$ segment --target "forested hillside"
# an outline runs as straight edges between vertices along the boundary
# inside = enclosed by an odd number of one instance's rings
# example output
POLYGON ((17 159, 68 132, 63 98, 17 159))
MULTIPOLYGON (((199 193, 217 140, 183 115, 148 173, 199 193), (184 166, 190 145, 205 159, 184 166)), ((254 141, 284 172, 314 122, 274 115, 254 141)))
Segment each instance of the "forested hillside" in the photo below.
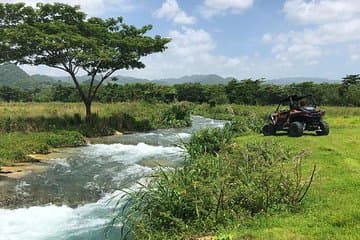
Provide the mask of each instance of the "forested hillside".
POLYGON ((22 80, 30 77, 29 76, 29 75, 20 68, 17 66, 13 64, 2 64, 4 65, 0 65, 0 85, 2 85, 13 86, 16 81, 22 80))
POLYGON ((18 66, 13 64, 4 64, 0 66, 0 86, 6 86, 26 90, 41 89, 48 88, 52 86, 58 82, 51 77, 44 75, 34 75, 30 76, 18 66))
MULTIPOLYGON (((0 66, 0 86, 2 85, 15 87, 23 89, 30 89, 48 87, 55 84, 74 84, 69 76, 50 76, 37 74, 30 76, 19 67, 12 64, 5 64, 0 66)), ((151 80, 143 78, 138 78, 127 76, 118 75, 111 79, 105 80, 105 85, 109 83, 114 83, 122 85, 140 83, 152 83, 160 85, 168 85, 170 86, 178 84, 193 83, 198 83, 205 85, 227 84, 235 78, 231 77, 224 77, 214 74, 209 74, 205 75, 197 74, 198 75, 185 76, 178 78, 155 79, 151 80)), ((297 78, 289 77, 288 78, 270 79, 264 79, 265 82, 269 84, 280 85, 286 85, 295 83, 297 84, 305 82, 313 82, 318 84, 325 83, 340 83, 340 80, 332 80, 324 78, 295 77, 297 78)), ((77 77, 80 83, 85 83, 89 81, 89 77, 85 75, 77 77)))

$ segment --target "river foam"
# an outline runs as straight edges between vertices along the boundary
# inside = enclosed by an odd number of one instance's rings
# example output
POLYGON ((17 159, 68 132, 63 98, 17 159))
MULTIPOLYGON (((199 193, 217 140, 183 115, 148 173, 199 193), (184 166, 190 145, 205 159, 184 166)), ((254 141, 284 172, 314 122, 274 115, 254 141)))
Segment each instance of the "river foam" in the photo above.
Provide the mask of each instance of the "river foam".
MULTIPOLYGON (((65 205, 61 206, 50 204, 43 206, 35 206, 27 208, 9 209, 0 209, 0 240, 19 240, 25 239, 29 240, 70 239, 105 239, 105 230, 112 218, 113 210, 116 203, 124 193, 120 191, 113 191, 115 192, 105 194, 103 198, 94 203, 90 203, 74 208, 65 205)), ((112 144, 109 145, 101 144, 90 145, 80 149, 78 153, 79 159, 62 159, 58 162, 54 161, 55 166, 48 171, 55 171, 56 176, 63 174, 71 179, 78 170, 85 171, 93 168, 94 164, 99 163, 96 167, 98 170, 96 175, 89 174, 89 181, 85 183, 83 187, 85 190, 79 189, 79 191, 94 191, 94 189, 100 188, 97 180, 102 177, 109 176, 114 183, 120 183, 135 179, 132 181, 137 181, 152 172, 152 168, 137 164, 138 162, 154 158, 165 158, 169 160, 182 158, 184 152, 182 148, 174 147, 152 146, 141 142, 136 145, 112 144), (75 168, 72 164, 82 164, 75 168), (73 168, 72 172, 64 171, 73 168)), ((16 186, 16 191, 24 192, 25 188, 31 187, 31 184, 22 181, 16 186)), ((54 182, 51 186, 55 186, 54 182)), ((27 192, 31 192, 30 188, 27 192)))
POLYGON ((153 146, 143 143, 139 143, 136 145, 127 145, 118 143, 120 144, 112 144, 108 145, 104 144, 99 144, 91 145, 83 149, 81 154, 82 154, 86 157, 96 158, 100 161, 104 158, 109 157, 109 161, 117 162, 125 164, 130 164, 138 162, 146 158, 151 157, 161 156, 172 157, 179 157, 183 155, 184 150, 178 147, 153 146))
MULTIPOLYGON (((152 133, 143 133, 119 136, 108 138, 110 144, 96 144, 74 149, 70 149, 61 156, 59 161, 54 160, 53 165, 47 172, 32 176, 17 184, 16 194, 31 194, 29 198, 40 198, 45 195, 44 205, 34 206, 28 208, 20 207, 16 209, 0 209, 0 240, 98 240, 105 239, 105 230, 113 218, 114 208, 117 201, 123 201, 121 189, 132 187, 130 190, 136 190, 138 181, 146 181, 146 176, 164 163, 181 162, 185 156, 184 149, 174 146, 189 138, 191 133, 203 127, 222 127, 225 122, 194 116, 193 121, 193 127, 184 129, 158 130, 152 133), (60 203, 52 200, 62 199, 60 203), (74 198, 78 198, 76 202, 71 202, 74 198), (63 205, 64 201, 72 204, 63 205), (96 198, 90 198, 91 193, 96 198), (78 206, 73 208, 68 206, 78 206)), ((115 228, 113 236, 108 239, 118 239, 119 236, 115 228)))
POLYGON ((36 206, 28 208, 21 208, 12 210, 8 209, 0 209, 0 240, 20 240, 24 239, 28 240, 71 239, 71 235, 75 239, 87 239, 95 229, 99 229, 100 236, 104 238, 105 234, 104 230, 110 222, 116 202, 120 200, 124 193, 120 191, 116 191, 113 193, 107 194, 101 199, 95 203, 89 203, 74 209, 67 206, 57 206, 53 205, 41 206, 36 206))

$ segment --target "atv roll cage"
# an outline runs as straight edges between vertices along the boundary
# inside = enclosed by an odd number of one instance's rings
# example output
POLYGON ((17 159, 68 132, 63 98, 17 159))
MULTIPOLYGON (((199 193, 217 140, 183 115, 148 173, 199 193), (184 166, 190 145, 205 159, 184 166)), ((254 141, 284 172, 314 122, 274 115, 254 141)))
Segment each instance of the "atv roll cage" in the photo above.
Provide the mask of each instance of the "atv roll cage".
POLYGON ((278 106, 275 111, 269 117, 270 123, 265 125, 263 128, 263 132, 266 136, 270 135, 274 135, 278 131, 282 130, 288 132, 289 136, 297 137, 302 136, 305 130, 310 131, 315 131, 317 135, 329 135, 329 127, 327 123, 322 120, 323 116, 325 115, 325 111, 317 109, 317 104, 313 96, 314 95, 290 95, 280 101, 278 106), (286 109, 281 109, 279 108, 286 106, 286 109))
POLYGON ((304 99, 310 99, 311 101, 311 106, 315 108, 317 107, 317 103, 313 96, 313 95, 308 94, 310 95, 300 95, 302 96, 295 95, 291 95, 287 97, 282 99, 279 104, 277 108, 276 107, 276 112, 279 112, 281 106, 285 104, 283 103, 288 103, 290 110, 293 109, 299 108, 300 106, 299 102, 304 99))

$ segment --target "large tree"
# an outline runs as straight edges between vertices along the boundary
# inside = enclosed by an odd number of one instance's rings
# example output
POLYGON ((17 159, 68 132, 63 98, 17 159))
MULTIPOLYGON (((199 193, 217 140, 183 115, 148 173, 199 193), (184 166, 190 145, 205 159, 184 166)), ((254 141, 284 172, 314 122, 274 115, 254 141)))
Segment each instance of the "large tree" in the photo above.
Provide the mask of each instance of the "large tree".
POLYGON ((343 78, 341 87, 339 89, 339 95, 343 97, 346 96, 349 90, 350 86, 357 85, 359 85, 360 83, 360 74, 356 74, 354 75, 347 75, 347 76, 343 78))
POLYGON ((86 123, 91 124, 91 105, 101 85, 116 71, 122 69, 144 68, 145 66, 141 61, 141 57, 165 50, 167 43, 171 40, 158 36, 152 37, 145 35, 153 26, 147 25, 139 28, 123 23, 122 17, 105 19, 92 17, 88 18, 79 8, 60 3, 50 4, 37 4, 37 8, 29 7, 22 3, 16 4, 0 4, 0 62, 14 62, 20 64, 43 65, 62 70, 68 73, 73 81, 86 108, 86 123), (83 71, 89 76, 89 84, 83 90, 76 76, 83 71))

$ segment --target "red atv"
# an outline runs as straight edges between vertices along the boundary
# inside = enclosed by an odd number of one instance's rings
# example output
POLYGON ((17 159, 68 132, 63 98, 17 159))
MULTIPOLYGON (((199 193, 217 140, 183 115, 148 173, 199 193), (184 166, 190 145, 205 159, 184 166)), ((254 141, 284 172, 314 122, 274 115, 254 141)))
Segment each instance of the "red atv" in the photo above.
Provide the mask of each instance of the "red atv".
POLYGON ((289 136, 294 137, 299 137, 303 135, 304 130, 312 131, 316 131, 317 135, 329 135, 329 125, 321 119, 326 112, 316 109, 316 104, 314 99, 311 95, 303 96, 291 95, 281 101, 277 108, 275 112, 270 115, 271 123, 267 124, 263 127, 262 131, 265 136, 275 135, 277 130, 283 130, 287 131, 289 136))

